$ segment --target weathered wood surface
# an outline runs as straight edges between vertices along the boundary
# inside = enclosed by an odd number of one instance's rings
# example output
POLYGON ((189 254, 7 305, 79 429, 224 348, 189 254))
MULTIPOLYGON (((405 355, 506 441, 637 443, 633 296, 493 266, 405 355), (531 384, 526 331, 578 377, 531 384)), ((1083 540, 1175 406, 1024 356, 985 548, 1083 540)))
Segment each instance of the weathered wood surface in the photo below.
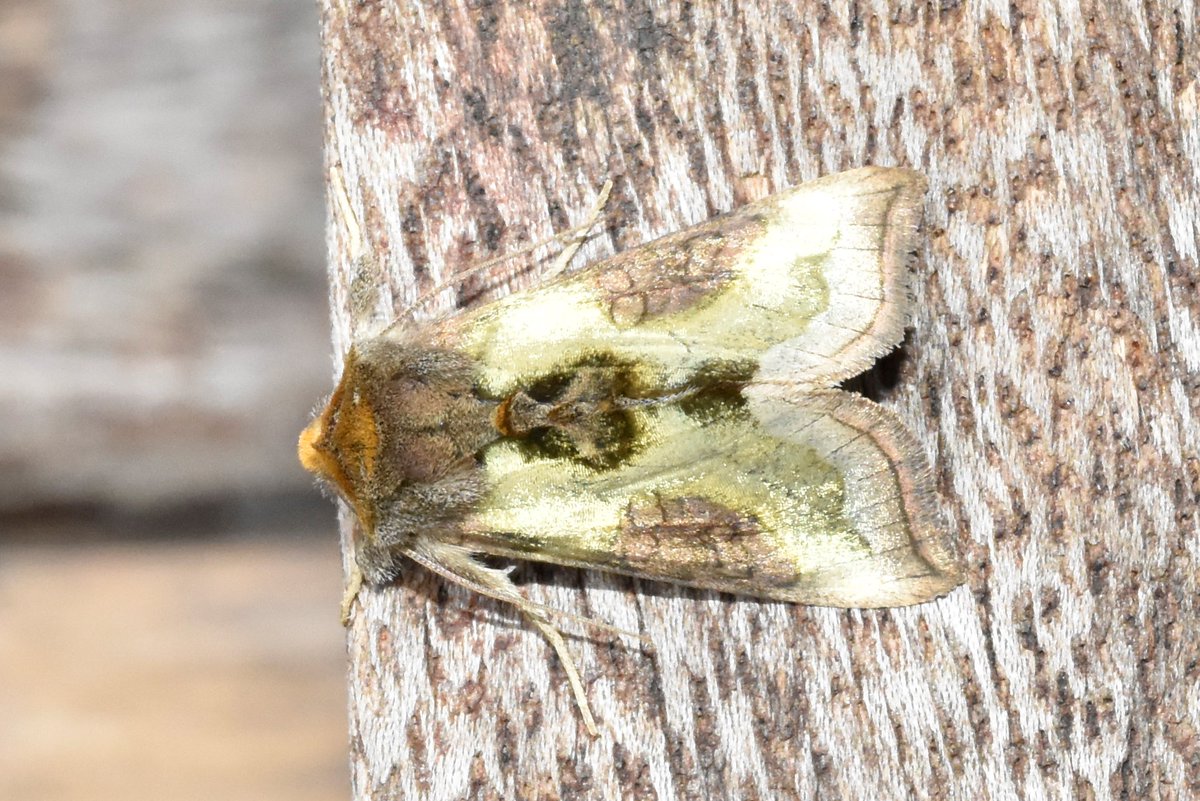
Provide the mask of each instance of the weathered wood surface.
MULTIPOLYGON (((597 258, 819 174, 868 163, 910 165, 929 174, 918 318, 881 396, 910 423, 935 461, 948 522, 961 534, 970 584, 931 606, 890 612, 837 611, 740 600, 576 570, 523 566, 517 573, 535 599, 647 633, 658 650, 580 638, 573 641, 604 735, 587 738, 549 647, 507 610, 414 569, 393 587, 367 593, 350 631, 353 786, 359 799, 559 798, 1186 799, 1200 793, 1200 703, 1196 573, 1200 356, 1197 309, 1200 112, 1195 5, 1017 2, 937 5, 743 3, 322 2, 328 158, 344 165, 351 196, 388 274, 396 307, 464 266, 570 226, 607 176, 618 180, 604 234, 584 251, 597 258)), ((348 344, 346 240, 338 223, 332 228, 337 348, 348 344)), ((458 300, 487 299, 494 285, 474 277, 458 300)), ((508 271, 499 284, 526 287, 536 276, 508 271)))

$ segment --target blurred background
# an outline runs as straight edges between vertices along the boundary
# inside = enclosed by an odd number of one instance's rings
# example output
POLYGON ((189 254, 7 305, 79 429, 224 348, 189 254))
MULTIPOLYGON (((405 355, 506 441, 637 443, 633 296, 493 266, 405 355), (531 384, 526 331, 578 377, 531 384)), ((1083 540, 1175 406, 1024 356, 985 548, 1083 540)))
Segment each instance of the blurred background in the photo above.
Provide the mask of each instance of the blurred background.
POLYGON ((323 239, 318 29, 314 4, 282 0, 191 2, 179 0, 10 0, 0 5, 0 799, 333 799, 347 796, 343 636, 337 617, 341 572, 332 505, 320 498, 294 460, 295 436, 332 380, 323 239))

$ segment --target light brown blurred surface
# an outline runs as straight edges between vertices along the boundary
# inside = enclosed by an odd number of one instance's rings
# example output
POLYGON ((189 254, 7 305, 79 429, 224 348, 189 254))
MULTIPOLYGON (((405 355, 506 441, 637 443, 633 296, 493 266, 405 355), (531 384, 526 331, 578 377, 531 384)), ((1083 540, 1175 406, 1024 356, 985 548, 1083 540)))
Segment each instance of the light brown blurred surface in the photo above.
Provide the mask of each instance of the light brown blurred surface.
POLYGON ((0 794, 6 801, 188 799, 323 801, 348 797, 343 631, 336 616, 340 590, 336 539, 274 537, 227 542, 137 543, 7 547, 0 550, 0 794))
POLYGON ((337 621, 340 573, 332 508, 312 499, 310 478, 295 464, 295 437, 331 376, 324 256, 318 36, 314 6, 285 0, 144 3, 137 0, 18 0, 0 5, 0 614, 0 800, 341 799, 348 795, 343 632, 337 621))

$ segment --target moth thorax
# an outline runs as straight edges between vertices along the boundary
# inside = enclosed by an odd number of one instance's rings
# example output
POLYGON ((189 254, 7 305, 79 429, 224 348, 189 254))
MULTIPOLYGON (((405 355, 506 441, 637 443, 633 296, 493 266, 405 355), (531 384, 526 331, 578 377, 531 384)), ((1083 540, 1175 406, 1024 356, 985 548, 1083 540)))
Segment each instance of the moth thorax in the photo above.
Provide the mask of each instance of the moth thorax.
POLYGON ((298 456, 302 466, 335 487, 345 499, 354 504, 365 525, 372 516, 360 507, 363 491, 374 477, 380 449, 379 433, 373 408, 352 383, 357 371, 348 367, 341 382, 320 414, 301 433, 298 444, 298 456))

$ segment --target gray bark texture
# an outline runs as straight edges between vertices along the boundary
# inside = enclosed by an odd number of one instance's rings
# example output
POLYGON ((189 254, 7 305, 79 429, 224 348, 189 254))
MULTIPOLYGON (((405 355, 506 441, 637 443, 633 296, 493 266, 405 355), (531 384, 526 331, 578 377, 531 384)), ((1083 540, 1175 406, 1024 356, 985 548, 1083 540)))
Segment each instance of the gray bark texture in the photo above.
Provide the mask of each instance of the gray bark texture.
MULTIPOLYGON (((908 165, 928 174, 916 317, 906 344, 877 371, 878 397, 909 423, 934 463, 945 513, 967 559, 969 583, 936 603, 905 610, 844 611, 759 602, 585 571, 523 564, 514 575, 535 600, 645 633, 656 647, 588 635, 570 639, 603 733, 587 737, 551 648, 510 610, 413 568, 393 586, 366 592, 349 634, 351 761, 357 799, 1187 799, 1200 795, 1200 641, 1197 628, 1200 335, 1197 302, 1200 152, 1197 9, 1193 3, 929 3, 640 2, 536 3, 321 0, 329 164, 340 164, 391 301, 384 318, 457 271, 577 224, 607 177, 617 182, 604 225, 575 263, 605 256, 818 175, 865 164, 908 165)), ((508 265, 472 277, 426 312, 536 284, 538 270, 508 265)), ((330 231, 336 347, 348 345, 351 276, 343 225, 335 215, 330 231)))

